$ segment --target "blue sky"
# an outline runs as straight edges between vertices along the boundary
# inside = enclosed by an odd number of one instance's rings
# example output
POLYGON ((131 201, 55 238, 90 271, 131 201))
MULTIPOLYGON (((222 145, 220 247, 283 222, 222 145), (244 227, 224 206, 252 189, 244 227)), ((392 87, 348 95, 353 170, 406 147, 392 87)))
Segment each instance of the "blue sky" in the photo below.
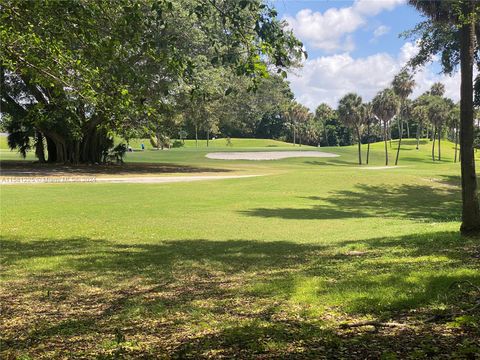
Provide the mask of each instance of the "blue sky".
MULTIPOLYGON (((351 1, 341 0, 273 0, 273 4, 279 13, 279 17, 286 20, 296 35, 304 44, 309 56, 301 68, 290 71, 289 80, 298 101, 313 109, 324 101, 335 108, 339 98, 348 92, 357 92, 368 102, 376 93, 389 85, 394 76, 416 52, 415 42, 411 39, 405 39, 399 36, 403 32, 412 28, 423 19, 415 9, 407 5, 405 0, 355 0, 351 1)), ((458 101, 459 75, 449 77, 439 74, 439 68, 435 63, 418 71, 415 77, 417 84, 413 97, 417 96, 428 89, 435 81, 442 81, 447 89, 446 95, 458 101)))

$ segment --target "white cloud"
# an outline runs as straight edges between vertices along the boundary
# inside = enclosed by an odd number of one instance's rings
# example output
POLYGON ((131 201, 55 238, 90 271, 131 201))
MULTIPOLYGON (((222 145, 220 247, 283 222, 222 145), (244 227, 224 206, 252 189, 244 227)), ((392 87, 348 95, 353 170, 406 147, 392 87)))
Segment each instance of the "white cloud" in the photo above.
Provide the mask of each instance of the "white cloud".
POLYGON ((375 29, 373 33, 374 38, 372 39, 376 39, 386 34, 390 31, 390 27, 383 25, 381 25, 375 29))
MULTIPOLYGON (((391 10, 396 6, 406 1, 404 0, 356 0, 352 6, 341 8, 330 8, 324 12, 315 12, 310 9, 306 9, 300 10, 294 17, 286 15, 285 19, 298 37, 313 47, 329 52, 338 51, 351 51, 355 48, 351 34, 366 24, 368 17, 374 16, 385 10, 391 10)), ((387 27, 379 31, 385 31, 387 27)))
POLYGON ((356 12, 368 16, 374 16, 385 10, 389 11, 397 6, 402 4, 406 2, 406 0, 356 0, 353 6, 356 12))
MULTIPOLYGON (((389 86, 393 78, 416 51, 416 45, 408 42, 402 46, 397 56, 392 56, 386 53, 379 53, 369 56, 355 59, 346 53, 320 57, 308 60, 304 63, 304 67, 289 77, 292 89, 299 101, 313 110, 321 103, 325 102, 335 108, 340 98, 348 92, 355 92, 361 95, 365 101, 370 101, 377 92, 389 86)), ((439 81, 446 85, 446 95, 458 102, 460 79, 458 73, 452 77, 435 73, 432 66, 428 66, 415 74, 415 78, 417 85, 411 97, 415 97, 428 90, 434 82, 439 81)))
POLYGON ((331 8, 323 13, 313 11, 309 9, 304 9, 299 11, 294 18, 289 16, 285 18, 297 36, 308 43, 315 48, 323 49, 328 52, 340 49, 347 51, 353 50, 352 43, 345 35, 352 33, 365 23, 363 17, 353 11, 352 7, 339 9, 335 8, 331 8))

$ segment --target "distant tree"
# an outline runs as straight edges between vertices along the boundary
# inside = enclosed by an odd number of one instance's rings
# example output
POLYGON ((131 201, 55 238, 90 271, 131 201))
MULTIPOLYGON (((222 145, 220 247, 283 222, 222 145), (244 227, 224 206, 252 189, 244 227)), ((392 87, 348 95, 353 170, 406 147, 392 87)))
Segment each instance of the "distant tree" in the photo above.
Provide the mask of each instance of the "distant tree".
POLYGON ((328 135, 328 129, 327 122, 333 118, 334 116, 334 111, 328 104, 324 103, 322 103, 316 108, 315 113, 315 120, 318 125, 319 131, 319 132, 323 133, 323 137, 327 146, 329 146, 328 135))
POLYGON ((451 107, 448 118, 448 124, 452 132, 455 145, 454 150, 454 160, 455 164, 457 162, 458 146, 458 139, 460 120, 460 104, 458 103, 451 107))
POLYGON ((305 130, 310 117, 310 113, 309 109, 302 105, 296 102, 292 102, 283 115, 287 118, 287 126, 291 129, 292 133, 293 140, 293 144, 295 147, 298 138, 300 147, 302 144, 302 135, 305 135, 305 130))
MULTIPOLYGON (((401 72, 394 77, 392 84, 393 90, 400 100, 399 125, 399 137, 395 165, 398 165, 399 156, 403 134, 403 122, 406 117, 407 108, 406 105, 406 101, 408 97, 412 92, 415 85, 415 81, 413 79, 413 75, 406 70, 402 70, 401 72)), ((409 130, 406 136, 409 137, 409 130)), ((408 128, 408 122, 407 125, 408 128)))
POLYGON ((361 115, 363 119, 362 123, 366 124, 367 130, 366 138, 367 140, 367 148, 366 163, 368 166, 369 162, 370 149, 371 137, 371 132, 372 126, 374 123, 376 119, 373 114, 373 108, 371 103, 364 103, 366 104, 362 104, 361 113, 361 115))
POLYGON ((302 144, 306 139, 309 130, 309 126, 313 117, 308 108, 298 103, 294 112, 296 119, 297 128, 299 137, 299 146, 302 146, 302 144))
POLYGON ((430 94, 434 96, 436 96, 443 97, 445 93, 445 85, 439 82, 435 82, 431 87, 430 90, 430 94))
POLYGON ((188 134, 185 130, 184 131, 183 129, 179 131, 178 134, 179 139, 181 140, 184 145, 185 142, 186 137, 187 139, 188 134))
POLYGON ((434 131, 432 149, 432 160, 435 161, 435 138, 438 137, 438 160, 441 161, 441 140, 443 132, 443 127, 448 120, 451 109, 447 100, 439 96, 435 96, 431 95, 428 100, 428 110, 429 118, 432 123, 434 127, 434 131))
POLYGON ((392 89, 385 89, 377 94, 372 101, 372 107, 374 115, 382 122, 383 126, 383 135, 385 146, 385 164, 388 165, 388 154, 387 143, 388 135, 387 131, 389 124, 393 118, 397 115, 399 107, 399 100, 395 93, 392 89))
POLYGON ((287 82, 283 77, 276 75, 271 75, 270 77, 259 80, 255 91, 252 91, 253 81, 244 77, 228 79, 228 84, 229 94, 221 99, 217 107, 217 112, 219 120, 219 130, 224 134, 239 137, 249 137, 278 138, 285 134, 286 131, 290 131, 286 124, 288 120, 285 113, 293 99, 293 95, 287 82))
POLYGON ((354 93, 349 93, 340 99, 338 108, 339 118, 342 123, 346 126, 354 130, 357 137, 358 149, 358 161, 360 165, 362 164, 361 149, 361 136, 365 119, 362 113, 363 109, 362 102, 362 98, 358 95, 354 93))
POLYGON ((419 145, 420 137, 422 136, 423 130, 426 127, 428 131, 428 123, 429 119, 428 114, 428 98, 430 95, 426 93, 415 99, 412 105, 412 116, 415 120, 417 124, 416 143, 416 149, 419 150, 419 145))

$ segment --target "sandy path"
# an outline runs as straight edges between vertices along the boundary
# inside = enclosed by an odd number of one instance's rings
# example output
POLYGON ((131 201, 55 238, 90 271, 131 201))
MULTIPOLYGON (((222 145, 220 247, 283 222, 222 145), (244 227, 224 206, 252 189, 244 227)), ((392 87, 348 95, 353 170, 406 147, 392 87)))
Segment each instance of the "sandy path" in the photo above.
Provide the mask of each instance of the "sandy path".
POLYGON ((211 159, 230 160, 275 160, 287 158, 308 157, 338 157, 339 155, 331 153, 316 151, 268 151, 266 152, 222 152, 208 153, 206 157, 211 159))
POLYGON ((167 183, 190 182, 196 181, 217 180, 255 177, 263 175, 231 175, 229 176, 168 176, 158 177, 103 177, 99 178, 91 177, 25 177, 13 178, 13 177, 1 180, 1 185, 35 184, 45 184, 84 183, 127 183, 144 184, 167 183))

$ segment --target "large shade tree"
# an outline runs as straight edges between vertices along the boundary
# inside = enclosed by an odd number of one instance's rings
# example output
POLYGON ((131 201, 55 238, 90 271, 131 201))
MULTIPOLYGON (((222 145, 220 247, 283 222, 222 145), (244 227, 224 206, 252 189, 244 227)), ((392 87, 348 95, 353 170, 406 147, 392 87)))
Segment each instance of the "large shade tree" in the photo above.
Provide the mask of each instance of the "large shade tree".
POLYGON ((111 144, 111 135, 120 129, 133 128, 134 122, 142 126, 151 119, 160 116, 165 104, 169 104, 182 83, 189 83, 196 69, 198 56, 204 56, 212 66, 228 68, 234 74, 259 80, 274 68, 284 74, 284 69, 295 63, 302 52, 301 44, 276 16, 276 11, 260 0, 244 1, 174 0, 114 1, 22 2, 6 0, 0 4, 0 64, 1 112, 9 115, 10 147, 28 150, 32 136, 40 148, 46 140, 49 162, 100 162, 103 154, 111 144))
MULTIPOLYGON (((475 61, 480 65, 478 48, 480 36, 479 22, 480 16, 480 2, 473 0, 458 0, 444 1, 422 0, 410 0, 408 2, 429 18, 429 20, 418 25, 412 33, 419 36, 419 53, 412 59, 411 64, 415 66, 422 65, 431 60, 433 55, 440 53, 441 63, 445 72, 451 73, 459 63, 461 72, 460 101, 460 143, 462 187, 462 222, 460 230, 465 234, 480 234, 480 210, 477 187, 477 180, 474 156, 474 118, 473 114, 474 96, 473 69, 475 61)), ((479 77, 477 76, 477 90, 480 90, 479 77)))

